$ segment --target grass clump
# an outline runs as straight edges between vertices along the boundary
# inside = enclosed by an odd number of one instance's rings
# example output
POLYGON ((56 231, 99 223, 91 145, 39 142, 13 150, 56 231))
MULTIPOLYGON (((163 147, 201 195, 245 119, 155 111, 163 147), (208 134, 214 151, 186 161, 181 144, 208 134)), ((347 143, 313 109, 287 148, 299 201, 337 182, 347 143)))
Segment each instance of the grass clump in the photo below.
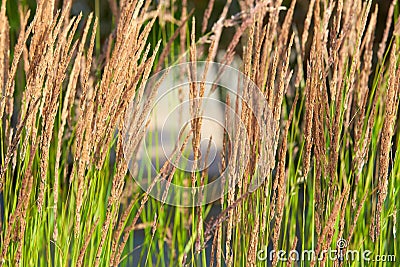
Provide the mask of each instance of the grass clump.
POLYGON ((33 11, 23 2, 2 1, 0 13, 0 80, 1 88, 0 248, 2 266, 258 266, 280 265, 311 266, 317 265, 338 266, 390 265, 400 258, 397 238, 400 174, 399 96, 400 92, 399 44, 400 26, 398 19, 399 3, 393 0, 386 13, 386 22, 378 18, 379 3, 357 0, 311 0, 301 24, 296 23, 299 1, 227 1, 218 9, 219 1, 209 1, 203 14, 196 20, 189 1, 110 1, 113 27, 107 36, 103 37, 100 13, 71 15, 72 1, 37 1, 33 11), (176 162, 188 151, 192 152, 194 163, 190 173, 177 169, 174 162, 156 159, 158 174, 153 178, 139 166, 130 173, 131 162, 125 160, 124 133, 133 133, 128 145, 130 155, 139 155, 142 140, 157 131, 146 132, 151 105, 140 105, 145 99, 151 104, 158 92, 145 90, 150 77, 168 65, 205 60, 206 69, 214 60, 227 65, 238 65, 242 73, 261 90, 270 111, 267 123, 259 124, 248 105, 237 97, 221 94, 220 99, 226 107, 224 114, 225 128, 241 123, 234 143, 225 133, 220 154, 220 171, 230 169, 223 183, 237 182, 233 189, 213 203, 191 207, 172 207, 152 197, 152 191, 161 179, 190 187, 206 184, 212 178, 206 167, 199 171, 201 160, 210 154, 213 137, 209 139, 206 154, 201 151, 202 131, 205 123, 201 117, 201 100, 208 93, 204 78, 200 84, 192 82, 180 92, 179 99, 188 92, 191 118, 181 143, 173 150, 176 162), (330 249, 345 255, 347 251, 370 251, 370 263, 362 259, 331 258, 324 252, 330 249), (278 250, 303 252, 311 249, 317 256, 309 259, 278 257, 278 250), (150 187, 143 191, 131 177, 151 180, 150 187), (252 191, 252 180, 256 173, 261 174, 262 185, 252 191), (383 24, 382 38, 377 40, 377 29, 383 24), (271 141, 261 138, 266 131, 271 132, 271 141), (131 113, 131 124, 124 119, 131 113), (229 117, 231 109, 238 117, 229 117))

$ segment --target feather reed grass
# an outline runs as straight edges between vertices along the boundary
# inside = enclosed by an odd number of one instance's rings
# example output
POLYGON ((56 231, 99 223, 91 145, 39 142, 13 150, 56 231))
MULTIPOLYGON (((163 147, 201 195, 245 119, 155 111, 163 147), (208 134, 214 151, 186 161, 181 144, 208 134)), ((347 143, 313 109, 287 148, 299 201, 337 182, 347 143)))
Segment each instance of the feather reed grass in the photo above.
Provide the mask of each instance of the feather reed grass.
MULTIPOLYGON (((283 261, 278 257, 262 259, 260 252, 314 249, 316 256, 329 249, 337 249, 337 240, 346 239, 346 250, 369 249, 375 255, 400 255, 397 239, 400 173, 400 140, 399 99, 400 91, 399 44, 400 40, 399 1, 391 0, 386 11, 384 4, 357 0, 267 1, 227 1, 222 5, 217 1, 209 1, 200 17, 190 1, 166 0, 108 1, 113 20, 110 32, 103 38, 103 21, 98 12, 73 16, 73 1, 41 1, 30 11, 24 2, 2 1, 0 11, 0 155, 0 266, 257 266, 339 266, 345 264, 325 257, 304 261, 283 261), (220 182, 232 189, 215 202, 191 207, 171 207, 165 204, 171 183, 192 187, 203 186, 214 179, 211 168, 201 165, 200 160, 208 161, 214 136, 209 137, 206 154, 202 155, 202 129, 208 125, 202 118, 203 99, 208 93, 206 77, 213 61, 237 65, 248 79, 240 96, 222 94, 215 84, 210 91, 220 93, 225 128, 220 155, 219 173, 225 173, 220 182), (156 132, 147 133, 152 105, 168 70, 148 92, 150 77, 165 67, 187 61, 206 61, 204 75, 199 78, 195 63, 181 72, 191 78, 187 88, 179 88, 179 101, 188 93, 190 108, 189 135, 178 137, 182 145, 175 145, 170 161, 161 162, 161 154, 156 155, 155 164, 158 174, 154 177, 144 171, 149 166, 135 165, 125 159, 128 154, 134 161, 140 154, 142 141, 148 137, 157 145, 156 132), (259 122, 251 108, 260 106, 264 99, 251 99, 250 81, 256 85, 265 98, 264 121, 259 122), (190 174, 176 167, 186 150, 192 151, 194 163, 190 174), (158 202, 150 196, 161 180, 168 183, 158 202), (145 190, 133 183, 132 178, 151 181, 145 190), (234 140, 225 129, 236 126, 234 140), (257 189, 252 188, 255 177, 263 180, 257 189), (273 132, 267 141, 263 136, 265 132, 273 132), (304 17, 298 16, 305 5, 304 17)), ((200 199, 211 192, 199 190, 200 199)))

